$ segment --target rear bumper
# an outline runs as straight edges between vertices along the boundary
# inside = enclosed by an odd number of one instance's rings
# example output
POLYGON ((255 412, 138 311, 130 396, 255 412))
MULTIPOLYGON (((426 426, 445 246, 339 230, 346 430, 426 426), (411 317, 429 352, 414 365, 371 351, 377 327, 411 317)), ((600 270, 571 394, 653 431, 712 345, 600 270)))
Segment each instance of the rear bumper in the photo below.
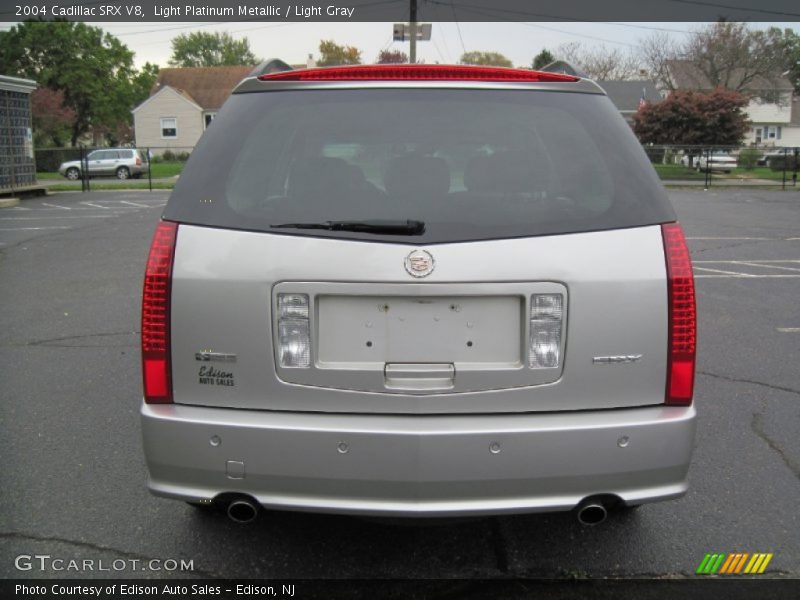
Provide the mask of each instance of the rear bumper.
POLYGON ((246 493, 268 508, 325 512, 411 516, 449 516, 570 510, 587 496, 611 493, 630 505, 679 497, 685 493, 697 415, 693 407, 656 407, 571 413, 451 416, 387 416, 251 411, 175 405, 143 405, 141 415, 150 491, 158 495, 192 501, 210 500, 222 493, 246 493))

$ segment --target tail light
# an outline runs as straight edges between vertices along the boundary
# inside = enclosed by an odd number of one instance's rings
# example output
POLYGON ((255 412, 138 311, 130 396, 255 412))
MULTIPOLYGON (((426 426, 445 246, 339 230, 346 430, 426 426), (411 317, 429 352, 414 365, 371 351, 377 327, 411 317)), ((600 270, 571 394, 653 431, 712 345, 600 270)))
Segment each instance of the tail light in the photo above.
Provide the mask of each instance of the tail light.
POLYGON ((142 161, 140 157, 137 156, 135 160, 135 162, 136 166, 140 166, 142 165, 142 161))
POLYGON ((533 369, 552 368, 559 367, 562 330, 563 298, 561 294, 536 294, 531 297, 529 353, 529 367, 533 369))
POLYGON ((696 353, 696 310, 694 281, 690 255, 681 226, 677 223, 662 224, 662 231, 666 259, 668 294, 669 327, 666 405, 690 405, 693 397, 696 353))
POLYGON ((156 229, 151 245, 147 262, 143 287, 141 335, 144 393, 145 403, 172 403, 170 352, 170 302, 172 269, 178 224, 171 222, 161 222, 156 229))
POLYGON ((362 65, 329 67, 284 71, 262 75, 257 78, 263 81, 300 81, 361 80, 469 80, 492 81, 547 82, 578 82, 580 78, 569 75, 531 70, 480 66, 395 64, 396 65, 362 65))
POLYGON ((279 334, 279 347, 280 363, 282 367, 303 368, 310 368, 310 344, 309 309, 309 299, 307 294, 290 294, 280 293, 278 297, 278 306, 279 316, 278 320, 279 334))

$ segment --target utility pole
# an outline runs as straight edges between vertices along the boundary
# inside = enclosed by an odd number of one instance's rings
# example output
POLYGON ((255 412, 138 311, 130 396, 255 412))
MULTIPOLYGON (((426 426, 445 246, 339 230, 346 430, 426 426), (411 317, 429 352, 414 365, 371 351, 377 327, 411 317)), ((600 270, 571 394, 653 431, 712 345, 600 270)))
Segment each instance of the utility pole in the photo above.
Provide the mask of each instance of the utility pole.
POLYGON ((410 16, 409 20, 410 40, 410 63, 415 65, 416 61, 417 26, 417 0, 410 0, 410 16))

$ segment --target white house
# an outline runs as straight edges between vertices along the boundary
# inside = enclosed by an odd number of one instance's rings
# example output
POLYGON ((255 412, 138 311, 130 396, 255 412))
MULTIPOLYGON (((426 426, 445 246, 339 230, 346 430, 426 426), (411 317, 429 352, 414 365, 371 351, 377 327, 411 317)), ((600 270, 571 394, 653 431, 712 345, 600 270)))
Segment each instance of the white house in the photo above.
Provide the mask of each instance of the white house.
MULTIPOLYGON (((777 76, 769 78, 757 75, 741 87, 741 92, 751 97, 745 113, 751 123, 750 128, 743 141, 744 144, 763 146, 800 146, 800 104, 793 95, 793 86, 786 76, 777 76)), ((683 60, 673 60, 668 62, 669 72, 675 89, 682 90, 712 91, 715 87, 704 73, 691 62, 683 60)), ((726 88, 737 89, 746 75, 743 69, 735 69, 730 72, 726 88)))
MULTIPOLYGON (((633 126, 633 117, 637 112, 642 102, 655 103, 660 102, 664 98, 652 80, 640 79, 638 80, 594 80, 597 84, 601 86, 629 125, 633 126)), ((586 78, 587 75, 566 61, 556 60, 543 67, 541 71, 566 74, 586 78)))
POLYGON ((654 82, 649 80, 637 80, 621 81, 599 80, 595 82, 602 87, 628 124, 633 126, 633 117, 637 112, 642 102, 653 103, 661 102, 662 98, 654 82))
POLYGON ((170 68, 161 69, 149 98, 133 110, 136 145, 140 148, 151 148, 154 154, 160 154, 168 149, 178 152, 191 152, 205 129, 210 125, 219 109, 237 84, 252 71, 253 66, 227 66, 222 67, 170 68))

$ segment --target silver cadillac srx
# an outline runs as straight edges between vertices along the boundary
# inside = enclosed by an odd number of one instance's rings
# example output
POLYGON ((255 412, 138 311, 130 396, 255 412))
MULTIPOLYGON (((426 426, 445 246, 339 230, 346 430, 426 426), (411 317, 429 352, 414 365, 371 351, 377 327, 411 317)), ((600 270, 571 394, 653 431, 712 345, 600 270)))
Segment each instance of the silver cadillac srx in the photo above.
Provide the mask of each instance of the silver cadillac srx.
POLYGON ((584 524, 602 521, 607 513, 685 494, 697 413, 692 404, 696 337, 694 288, 691 262, 680 224, 645 153, 603 90, 587 79, 527 70, 441 65, 375 65, 284 71, 247 78, 238 86, 192 154, 157 227, 147 263, 142 306, 143 440, 152 493, 226 511, 235 521, 251 521, 261 508, 394 516, 448 516, 574 510, 584 524))

